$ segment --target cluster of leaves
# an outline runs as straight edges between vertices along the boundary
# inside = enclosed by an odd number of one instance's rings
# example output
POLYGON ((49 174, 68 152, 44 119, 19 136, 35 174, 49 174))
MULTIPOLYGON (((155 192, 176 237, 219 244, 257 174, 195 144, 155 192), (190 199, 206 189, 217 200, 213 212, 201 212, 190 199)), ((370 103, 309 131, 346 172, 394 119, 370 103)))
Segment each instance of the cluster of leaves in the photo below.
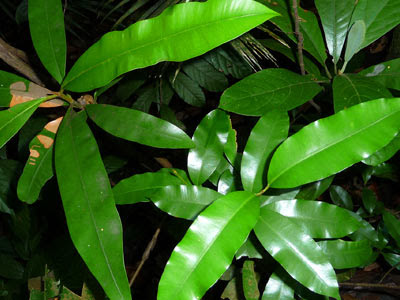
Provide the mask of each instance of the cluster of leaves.
MULTIPOLYGON (((332 185, 335 174, 360 162, 368 166, 363 173, 365 185, 373 175, 381 174, 391 167, 387 162, 400 148, 398 133, 400 129, 400 100, 392 96, 391 90, 400 90, 399 59, 372 66, 357 74, 344 73, 354 55, 400 23, 400 9, 394 0, 383 2, 367 0, 315 1, 322 25, 321 30, 315 14, 299 7, 300 29, 304 37, 304 68, 309 74, 303 76, 283 68, 269 68, 248 76, 229 87, 228 77, 241 78, 252 72, 248 66, 225 48, 213 49, 272 19, 270 24, 261 27, 274 38, 258 41, 294 61, 299 60, 289 46, 296 40, 291 9, 286 1, 220 0, 183 3, 169 7, 156 17, 140 21, 121 31, 108 33, 86 51, 66 74, 66 41, 61 1, 29 0, 28 11, 31 36, 36 51, 44 67, 60 85, 60 91, 52 91, 11 73, 0 71, 0 106, 9 108, 0 112, 0 141, 4 178, 12 179, 13 161, 7 159, 6 144, 23 126, 38 108, 58 108, 57 113, 29 143, 30 154, 16 187, 17 197, 30 205, 37 201, 46 182, 56 174, 69 232, 73 243, 88 268, 110 299, 131 299, 130 288, 125 270, 121 221, 116 206, 150 202, 169 215, 193 221, 183 238, 173 251, 160 280, 157 299, 200 299, 231 265, 233 258, 248 257, 242 268, 243 294, 248 299, 294 299, 296 294, 305 299, 318 298, 317 294, 340 299, 336 270, 366 266, 382 254, 389 264, 397 265, 400 260, 400 221, 383 207, 371 190, 364 188, 362 192, 363 207, 355 211, 350 194, 340 186, 332 185), (187 172, 173 167, 131 176, 122 180, 112 188, 95 138, 88 124, 89 120, 107 133, 119 138, 151 147, 171 149, 188 149, 187 172), (202 88, 212 92, 223 92, 218 106, 202 119, 190 139, 168 105, 175 91, 188 105, 203 106, 206 98, 202 88), (300 107, 329 88, 333 90, 334 114, 304 125, 297 123, 300 107), (238 150, 236 131, 232 128, 231 113, 258 118, 241 154, 238 150), (277 262, 261 296, 258 289, 253 258, 267 260, 268 254, 277 262), (139 96, 131 109, 122 105, 98 104, 99 97, 114 86, 121 103, 137 91, 139 96), (157 80, 149 82, 143 73, 130 71, 155 65, 160 62, 183 62, 171 71, 168 64, 162 65, 157 80), (153 101, 158 104, 165 117, 176 125, 147 113, 153 101), (333 204, 315 200, 328 188, 333 204), (380 225, 376 229, 363 218, 372 216, 380 217, 380 225), (65 91, 83 93, 93 90, 93 97, 85 95, 77 100, 65 91)), ((64 299, 92 299, 85 284, 81 296, 74 295, 62 284, 58 286, 50 272, 26 272, 11 253, 14 246, 20 257, 27 257, 37 246, 37 240, 28 232, 16 232, 22 243, 0 250, 1 262, 15 270, 0 275, 11 280, 41 276, 38 288, 30 287, 32 300, 58 296, 64 299), (54 283, 58 289, 54 295, 54 283)), ((16 217, 7 200, 11 191, 9 182, 2 189, 1 211, 17 223, 30 218, 29 209, 16 217)), ((231 278, 227 288, 234 286, 236 278, 231 278)))

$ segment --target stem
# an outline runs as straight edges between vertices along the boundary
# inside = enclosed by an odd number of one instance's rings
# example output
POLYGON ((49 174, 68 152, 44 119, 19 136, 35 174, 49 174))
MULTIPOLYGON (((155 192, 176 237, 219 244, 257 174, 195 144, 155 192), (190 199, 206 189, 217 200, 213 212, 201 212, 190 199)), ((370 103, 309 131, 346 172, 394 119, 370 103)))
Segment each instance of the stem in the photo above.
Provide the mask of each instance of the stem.
POLYGON ((381 284, 386 277, 394 270, 400 265, 400 262, 399 262, 396 264, 390 269, 386 272, 378 283, 381 284))
POLYGON ((75 107, 80 108, 78 109, 83 109, 83 106, 78 102, 73 99, 70 95, 66 94, 63 93, 63 90, 60 90, 60 92, 52 92, 55 96, 62 99, 63 100, 67 102, 75 107))
POLYGON ((394 286, 385 284, 363 283, 339 283, 340 287, 352 287, 356 288, 358 287, 371 288, 390 289, 396 290, 400 290, 400 286, 394 286))
POLYGON ((187 182, 186 181, 175 169, 172 169, 173 174, 177 177, 184 183, 187 185, 191 184, 187 182))
POLYGON ((269 183, 265 188, 258 193, 257 192, 256 196, 260 196, 264 194, 270 187, 269 183))
POLYGON ((341 75, 339 74, 343 74, 347 66, 347 61, 345 61, 343 65, 341 70, 339 70, 338 74, 341 75))
POLYGON ((298 40, 297 46, 298 54, 298 60, 300 68, 301 74, 305 75, 304 61, 303 54, 303 41, 304 39, 302 34, 300 30, 299 20, 298 7, 297 0, 292 0, 292 5, 294 14, 295 32, 296 35, 298 40))
POLYGON ((329 79, 332 79, 332 76, 329 70, 326 65, 327 64, 324 64, 324 68, 327 76, 329 79))

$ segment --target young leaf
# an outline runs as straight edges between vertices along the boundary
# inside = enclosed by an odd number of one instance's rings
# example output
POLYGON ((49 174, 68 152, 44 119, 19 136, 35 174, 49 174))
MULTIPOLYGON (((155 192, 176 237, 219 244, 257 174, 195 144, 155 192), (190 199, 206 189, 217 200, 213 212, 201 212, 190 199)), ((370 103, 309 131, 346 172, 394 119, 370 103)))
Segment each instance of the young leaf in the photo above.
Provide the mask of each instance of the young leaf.
POLYGON ((278 213, 288 218, 300 228, 305 233, 313 238, 338 238, 343 237, 357 230, 361 225, 357 220, 350 215, 348 211, 335 205, 332 205, 324 202, 301 200, 282 200, 266 205, 265 208, 278 213))
POLYGON ((76 248, 91 272, 96 278, 110 299, 115 300, 126 300, 131 299, 130 290, 125 269, 123 256, 122 225, 115 204, 107 173, 103 165, 97 144, 91 131, 86 123, 84 112, 75 116, 71 108, 65 117, 58 131, 55 148, 55 164, 58 183, 62 199, 68 227, 71 238, 76 248))
POLYGON ((400 90, 400 58, 388 61, 370 67, 361 71, 359 74, 370 78, 388 88, 400 90))
POLYGON ((169 260, 160 281, 157 300, 168 300, 173 299, 177 300, 200 299, 209 288, 216 282, 229 266, 235 253, 246 239, 257 220, 259 213, 259 202, 256 196, 247 192, 242 191, 231 193, 218 199, 201 213, 193 223, 182 240, 176 247, 169 260))
POLYGON ((34 203, 38 198, 40 191, 43 186, 53 175, 53 145, 55 137, 59 124, 61 123, 62 117, 59 118, 48 123, 40 133, 29 143, 30 155, 18 183, 17 191, 19 199, 30 204, 34 203))
POLYGON ((243 153, 240 172, 243 186, 243 189, 250 192, 259 192, 265 186, 266 172, 266 163, 272 152, 288 135, 289 125, 289 118, 286 112, 273 110, 262 116, 252 130, 243 153))
POLYGON ((319 13, 323 27, 325 36, 325 40, 330 54, 333 56, 333 60, 335 64, 338 62, 341 55, 342 50, 346 37, 351 17, 355 4, 355 0, 316 0, 315 3, 319 13))
POLYGON ((287 188, 294 187, 330 176, 362 160, 389 143, 398 132, 400 125, 400 99, 396 98, 389 99, 378 99, 353 106, 334 115, 317 121, 306 126, 280 145, 272 158, 268 173, 268 181, 271 187, 278 188, 287 188))
POLYGON ((194 144, 190 139, 181 129, 170 123, 143 112, 127 108, 109 105, 87 105, 86 108, 88 115, 96 124, 104 130, 113 135, 127 140, 154 147, 165 148, 191 148, 194 144))
POLYGON ((377 166, 388 160, 394 156, 400 149, 400 135, 398 134, 391 142, 367 158, 361 161, 364 163, 371 166, 377 166))
POLYGON ((66 40, 64 24, 64 18, 62 4, 62 0, 29 0, 28 11, 30 32, 33 44, 38 55, 41 61, 45 67, 56 80, 59 84, 63 79, 65 74, 66 56, 66 40))
POLYGON ((260 212, 260 217, 254 229, 258 238, 264 247, 285 269, 291 276, 312 291, 324 295, 333 297, 339 299, 339 291, 335 273, 327 258, 311 237, 306 234, 298 227, 297 223, 292 222, 290 219, 263 207, 260 212))
POLYGON ((311 79, 311 75, 302 76, 285 69, 266 69, 251 75, 240 81, 229 88, 222 94, 219 107, 225 110, 248 116, 260 116, 270 111, 275 109, 288 111, 310 100, 321 91, 321 87, 311 79))
POLYGON ((195 145, 195 147, 189 151, 188 158, 188 170, 190 177, 195 185, 200 185, 207 180, 216 169, 223 158, 224 147, 227 141, 230 124, 229 116, 224 112, 218 109, 212 111, 205 116, 196 129, 192 138, 195 145))
POLYGON ((43 102, 47 99, 45 98, 41 98, 39 99, 19 104, 12 107, 6 110, 0 112, 0 149, 6 143, 21 129, 24 124, 39 106, 43 102))
POLYGON ((365 36, 366 26, 364 21, 360 20, 357 20, 352 26, 350 30, 348 35, 344 61, 345 59, 345 64, 347 64, 356 53, 361 49, 362 49, 362 45, 365 40, 365 36))
POLYGON ((211 0, 204 3, 195 2, 185 3, 169 7, 160 15, 154 18, 137 22, 121 32, 115 31, 104 35, 102 39, 86 51, 78 60, 67 75, 63 83, 63 88, 77 92, 88 91, 106 84, 118 76, 131 70, 150 66, 162 61, 183 61, 200 55, 220 45, 237 37, 278 14, 259 3, 249 0, 237 0, 233 2, 229 0, 211 0))
POLYGON ((262 300, 293 300, 294 298, 294 290, 288 285, 275 273, 273 273, 270 277, 268 281, 262 296, 262 300))
POLYGON ((333 86, 332 86, 334 98, 334 106, 335 112, 339 112, 341 110, 363 102, 380 98, 389 98, 393 96, 385 87, 371 79, 367 77, 356 74, 342 74, 335 77, 333 81, 333 86))
POLYGON ((248 260, 246 260, 243 265, 242 274, 242 280, 244 296, 245 296, 246 300, 258 300, 260 296, 260 293, 258 289, 258 280, 257 282, 256 274, 254 268, 254 261, 248 260))

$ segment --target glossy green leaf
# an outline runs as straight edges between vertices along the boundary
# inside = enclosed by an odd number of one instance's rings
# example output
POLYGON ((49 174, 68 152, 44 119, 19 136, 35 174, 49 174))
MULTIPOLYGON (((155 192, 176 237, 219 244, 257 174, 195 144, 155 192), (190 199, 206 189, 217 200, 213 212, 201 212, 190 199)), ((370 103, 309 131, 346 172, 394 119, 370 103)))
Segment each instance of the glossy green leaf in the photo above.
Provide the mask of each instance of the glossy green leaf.
POLYGON ((91 119, 100 127, 109 133, 115 136, 131 141, 154 147, 163 148, 188 148, 193 147, 193 143, 190 139, 181 129, 170 123, 143 112, 127 108, 109 105, 86 105, 86 111, 91 119))
POLYGON ((53 175, 53 144, 58 127, 63 117, 61 117, 48 123, 40 133, 29 143, 30 155, 26 163, 21 177, 19 178, 17 191, 19 199, 30 204, 34 203, 38 197, 41 189, 44 185, 53 175))
POLYGON ((362 192, 362 200, 364 207, 368 214, 373 214, 378 207, 379 207, 375 193, 371 190, 367 188, 364 188, 362 192))
POLYGON ((212 111, 205 116, 196 129, 192 138, 196 148, 190 149, 188 156, 188 170, 190 177, 195 185, 200 185, 207 180, 216 169, 223 158, 224 147, 227 141, 230 123, 229 116, 224 112, 218 109, 212 111))
POLYGON ((345 58, 345 63, 349 62, 354 55, 355 54, 361 49, 363 44, 365 40, 366 26, 364 21, 362 20, 357 20, 352 26, 348 34, 347 42, 344 60, 345 58))
POLYGON ((364 183, 365 184, 370 180, 372 176, 374 176, 382 178, 390 179, 397 183, 398 179, 398 168, 396 165, 387 163, 382 163, 376 166, 368 166, 362 171, 362 175, 364 183))
POLYGON ((344 189, 340 186, 332 185, 329 190, 330 195, 331 199, 334 204, 347 209, 351 211, 353 210, 353 202, 351 197, 349 193, 344 189))
POLYGON ((388 253, 382 252, 382 254, 385 259, 392 267, 396 267, 397 270, 400 270, 400 255, 393 253, 388 253))
POLYGON ((363 75, 370 78, 388 88, 400 90, 400 58, 388 61, 370 67, 361 71, 359 74, 363 75))
POLYGON ((265 288, 262 296, 262 300, 294 300, 294 290, 288 285, 275 273, 273 273, 270 277, 265 288))
POLYGON ((258 282, 256 276, 256 274, 254 268, 254 261, 248 260, 246 260, 243 265, 242 272, 242 282, 244 295, 246 300, 258 300, 260 296, 260 293, 258 289, 258 282))
POLYGON ((341 110, 363 102, 380 98, 389 98, 393 96, 385 87, 369 78, 358 74, 342 74, 335 77, 333 81, 333 86, 332 86, 334 98, 334 106, 335 112, 339 112, 341 110))
POLYGON ((318 242, 318 246, 323 250, 324 254, 328 256, 330 262, 335 269, 342 269, 360 267, 364 266, 370 262, 373 254, 370 242, 366 240, 356 241, 355 242, 339 240, 331 240, 329 241, 322 241, 318 242))
POLYGON ((200 55, 220 45, 237 37, 278 14, 259 3, 249 0, 238 0, 234 2, 227 0, 211 0, 204 3, 185 3, 169 7, 160 15, 154 18, 137 22, 121 32, 115 31, 104 35, 102 39, 91 47, 82 55, 71 69, 63 83, 63 87, 69 90, 79 92, 90 90, 106 84, 118 76, 131 70, 150 66, 162 61, 183 61, 200 55))
POLYGON ((391 214, 385 211, 383 213, 383 220, 385 225, 388 230, 389 234, 393 237, 397 244, 398 245, 400 246, 400 220, 391 214))
POLYGON ((190 220, 195 219, 199 213, 207 207, 211 203, 223 195, 211 189, 199 186, 177 185, 168 185, 160 188, 152 195, 150 197, 153 202, 158 208, 175 217, 184 218, 190 220))
POLYGON ((238 190, 239 185, 236 181, 235 175, 232 171, 228 169, 223 172, 218 181, 218 187, 217 185, 218 192, 225 195, 225 194, 238 190))
POLYGON ((177 245, 168 262, 161 278, 158 290, 158 300, 174 300, 200 299, 209 288, 216 282, 229 266, 235 253, 246 239, 257 220, 259 213, 259 202, 256 196, 250 193, 241 191, 231 193, 218 199, 200 214, 190 227, 181 242, 177 245))
POLYGON ((332 55, 335 64, 339 61, 347 33, 353 10, 356 0, 316 0, 315 4, 318 10, 318 11, 324 31, 326 44, 330 54, 332 55))
POLYGON ((243 115, 256 116, 260 116, 270 111, 275 109, 288 111, 310 100, 321 91, 321 87, 317 83, 313 81, 311 75, 303 76, 284 69, 274 69, 270 68, 256 73, 249 76, 235 84, 226 90, 221 97, 220 103, 219 107, 225 110, 243 115))
POLYGON ((319 120, 308 125, 282 143, 273 155, 268 173, 268 181, 271 187, 278 188, 285 188, 294 187, 330 176, 362 160, 389 143, 397 133, 400 127, 400 98, 380 99, 362 103, 339 112, 332 116, 319 120))
POLYGON ((328 189, 332 182, 335 176, 331 176, 324 179, 311 183, 308 184, 301 188, 300 192, 296 195, 296 199, 313 200, 318 198, 328 189))
POLYGON ((217 187, 218 185, 218 183, 223 173, 227 171, 234 172, 232 165, 231 165, 227 159, 223 158, 222 158, 219 163, 216 169, 215 170, 208 179, 213 185, 217 187))
POLYGON ((400 149, 400 135, 398 134, 391 142, 367 158, 361 161, 364 163, 373 166, 377 166, 388 160, 396 154, 400 149))
POLYGON ((311 237, 303 232, 298 226, 299 225, 290 219, 266 208, 262 208, 260 212, 260 217, 258 222, 254 228, 256 235, 264 247, 285 269, 291 276, 312 291, 324 295, 339 298, 339 291, 335 273, 327 258, 311 237))
POLYGON ((324 202, 301 200, 281 200, 265 206, 265 208, 278 213, 289 218, 294 223, 305 233, 313 238, 338 238, 343 237, 357 230, 361 225, 358 221, 349 214, 348 211, 335 205, 332 205, 324 202))
POLYGON ((202 90, 198 84, 188 76, 181 72, 179 72, 176 77, 174 76, 170 76, 170 82, 173 88, 178 95, 183 100, 187 103, 194 106, 200 107, 204 106, 206 101, 205 96, 202 90))
POLYGON ((21 103, 1 112, 0 110, 0 148, 10 140, 19 130, 39 106, 43 101, 44 103, 45 98, 41 98, 36 100, 21 103))
POLYGON ((113 192, 116 204, 132 204, 140 202, 147 202, 149 197, 155 193, 160 188, 165 186, 176 185, 180 185, 184 183, 178 178, 166 172, 147 172, 149 173, 138 174, 122 180, 117 184, 113 188, 113 192))
POLYGON ((76 248, 91 272, 96 278, 110 299, 114 300, 131 299, 130 290, 125 269, 123 255, 122 225, 114 201, 113 195, 107 174, 102 162, 97 144, 86 122, 84 113, 75 116, 70 108, 61 125, 57 135, 55 150, 55 164, 58 183, 62 199, 68 227, 71 238, 76 248), (81 234, 83 229, 85 234, 81 234))
POLYGON ((65 34, 63 9, 61 0, 29 0, 28 11, 30 32, 33 44, 38 55, 42 63, 52 76, 60 83, 63 79, 65 74, 66 58, 66 38, 65 34))
POLYGON ((10 73, 0 70, 0 107, 9 107, 10 105, 11 100, 13 96, 10 91, 10 89, 11 85, 18 82, 22 82, 27 86, 29 85, 29 81, 21 77, 14 74, 10 73))
POLYGON ((365 39, 361 46, 362 49, 367 46, 382 36, 393 28, 400 23, 400 19, 398 17, 400 14, 400 8, 399 4, 397 0, 386 0, 382 1, 370 0, 358 0, 357 5, 353 13, 352 22, 359 20, 363 20, 366 26, 366 30, 365 39))
POLYGON ((282 190, 284 191, 278 190, 278 194, 266 195, 265 194, 261 196, 260 195, 261 201, 261 207, 278 201, 285 200, 293 200, 298 197, 296 195, 299 193, 300 189, 295 189, 291 190, 282 190))
POLYGON ((263 115, 258 121, 251 132, 243 153, 240 172, 244 190, 256 193, 262 190, 266 182, 266 167, 267 161, 270 157, 274 149, 287 137, 289 129, 289 118, 287 113, 283 111, 275 111, 273 110, 263 115))
POLYGON ((355 232, 349 236, 351 239, 357 241, 366 239, 370 241, 373 246, 378 248, 379 249, 383 249, 387 242, 382 236, 380 236, 373 226, 356 213, 350 212, 350 214, 360 222, 362 226, 355 232))

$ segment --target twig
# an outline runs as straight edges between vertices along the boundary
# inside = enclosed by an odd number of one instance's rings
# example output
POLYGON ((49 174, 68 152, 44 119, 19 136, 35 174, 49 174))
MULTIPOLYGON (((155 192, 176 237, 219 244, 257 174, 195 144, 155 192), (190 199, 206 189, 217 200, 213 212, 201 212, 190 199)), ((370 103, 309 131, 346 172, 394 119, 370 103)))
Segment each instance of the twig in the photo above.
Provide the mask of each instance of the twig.
POLYGON ((301 30, 300 32, 300 27, 299 22, 300 20, 298 12, 297 0, 292 0, 292 4, 294 15, 295 33, 297 37, 298 41, 297 45, 298 55, 298 60, 300 68, 301 74, 305 75, 304 61, 303 54, 303 43, 304 39, 301 30))
POLYGON ((400 265, 400 262, 399 262, 396 264, 390 269, 385 273, 378 283, 380 283, 378 284, 382 283, 385 278, 394 270, 400 265))
POLYGON ((370 283, 348 283, 344 282, 346 283, 339 283, 340 287, 351 287, 355 288, 359 287, 364 288, 374 288, 385 289, 400 290, 400 286, 394 286, 385 284, 381 284, 377 283, 378 284, 370 283))

